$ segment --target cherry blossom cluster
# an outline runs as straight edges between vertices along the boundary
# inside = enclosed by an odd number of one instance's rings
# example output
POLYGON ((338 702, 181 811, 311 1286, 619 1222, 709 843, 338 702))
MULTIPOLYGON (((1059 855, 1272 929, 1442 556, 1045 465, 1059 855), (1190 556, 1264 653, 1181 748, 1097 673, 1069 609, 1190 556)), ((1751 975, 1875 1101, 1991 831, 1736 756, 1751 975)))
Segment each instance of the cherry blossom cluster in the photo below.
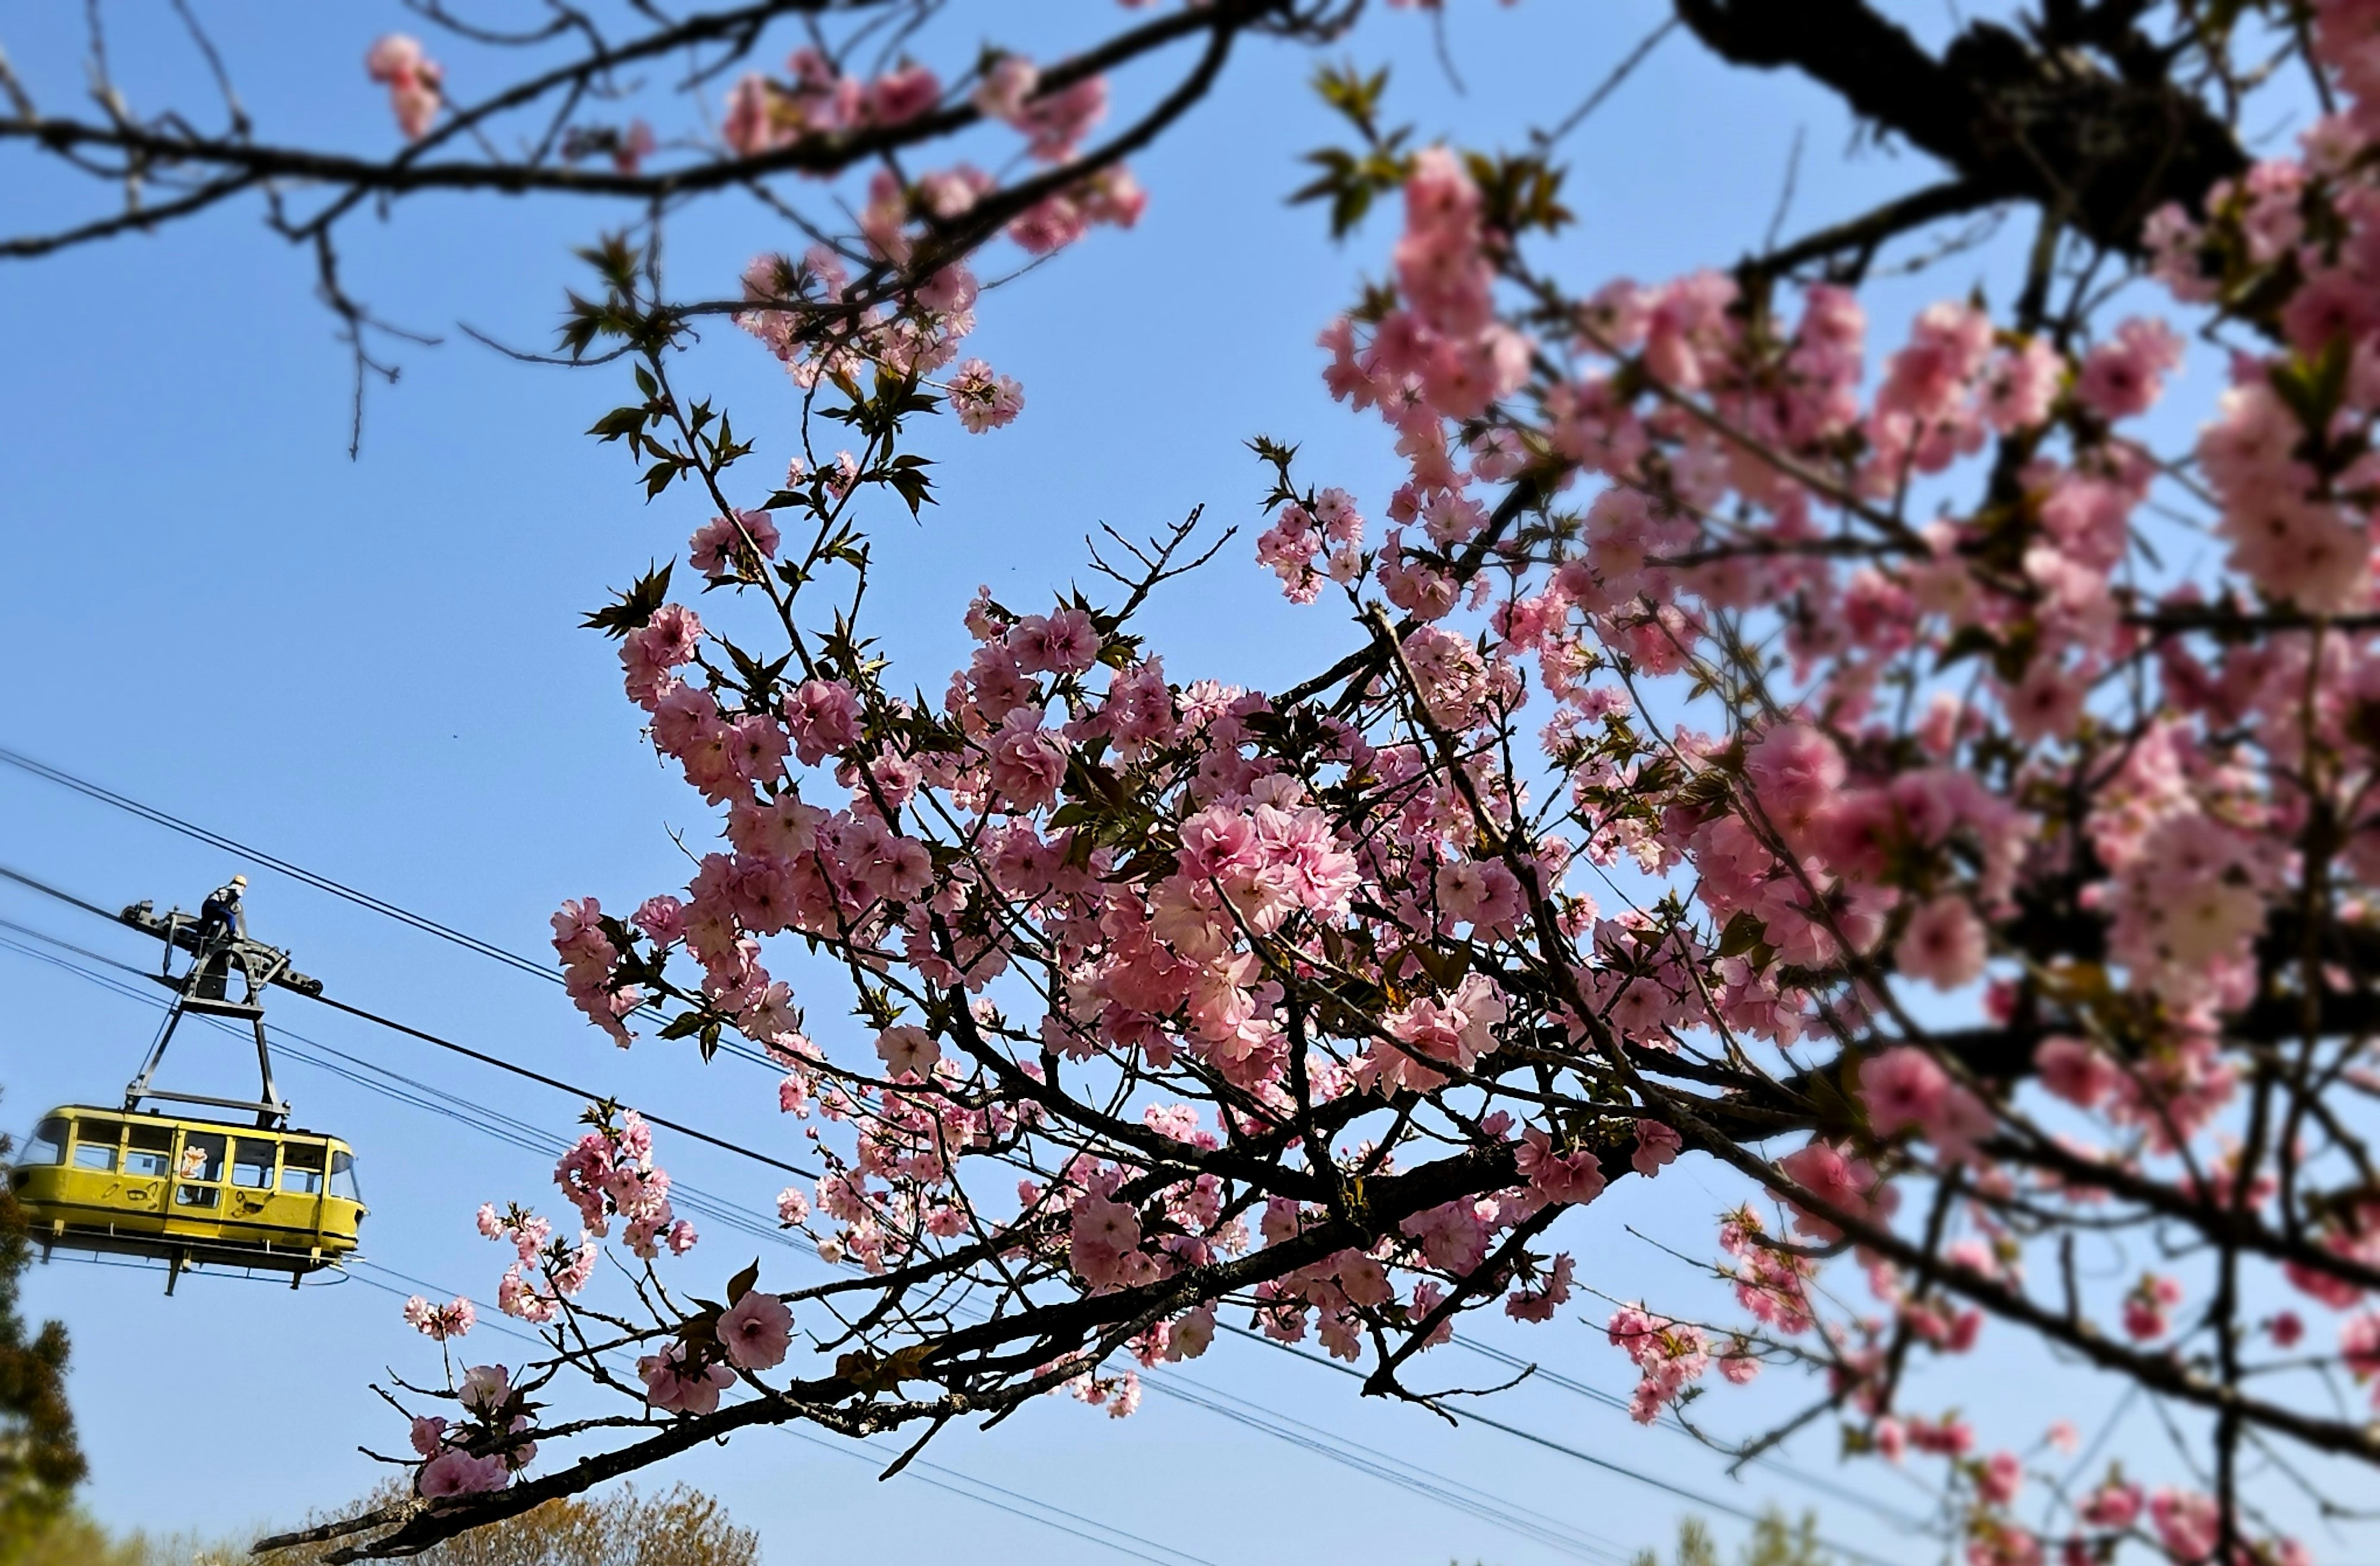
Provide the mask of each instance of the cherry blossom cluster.
POLYGON ((740 78, 729 93, 719 135, 732 151, 744 157, 796 143, 808 137, 838 132, 857 127, 900 125, 932 111, 944 96, 941 83, 931 68, 907 63, 866 82, 842 73, 835 63, 815 46, 805 46, 789 55, 782 80, 754 71, 740 78))
POLYGON ((536 1458, 537 1441, 526 1439, 534 1423, 524 1390, 515 1388, 510 1372, 502 1365, 468 1367, 452 1394, 465 1418, 455 1423, 439 1415, 418 1415, 409 1422, 408 1441, 421 1463, 415 1483, 419 1494, 430 1499, 503 1489, 536 1458))
POLYGON ((500 1214, 492 1204, 483 1204, 476 1220, 481 1236, 515 1246, 516 1259, 499 1281, 495 1303, 504 1315, 540 1325, 553 1318, 561 1300, 580 1292, 591 1278, 600 1252, 592 1235, 584 1232, 576 1247, 553 1239, 551 1222, 516 1206, 500 1214))
POLYGON ((380 38, 366 55, 366 68, 369 79, 388 88, 391 108, 401 133, 409 140, 418 140, 427 133, 443 102, 442 67, 426 56, 419 41, 409 35, 394 33, 380 38))
MULTIPOLYGON (((825 380, 854 381, 871 370, 927 377, 951 364, 974 325, 978 285, 971 269, 941 251, 939 237, 998 188, 997 180, 970 163, 908 176, 889 165, 872 175, 857 224, 857 249, 817 243, 797 261, 776 253, 755 257, 743 276, 745 297, 752 305, 736 321, 786 364, 796 384, 808 390, 825 380), (888 272, 905 281, 889 295, 882 285, 888 272)), ((747 73, 731 93, 721 132, 733 152, 747 157, 813 138, 914 121, 936 109, 945 95, 939 78, 924 66, 905 65, 865 83, 844 75, 815 47, 804 47, 788 59, 786 81, 747 73)), ((1026 136, 1026 154, 1042 164, 1064 165, 1106 113, 1109 93, 1103 76, 1083 76, 1062 87, 1046 87, 1032 61, 1010 53, 988 64, 970 101, 974 110, 1026 136)), ((1146 194, 1123 165, 1108 163, 1050 192, 1008 220, 1002 232, 1026 252, 1039 257, 1075 242, 1098 224, 1133 227, 1146 206, 1146 194)), ((978 358, 970 358, 940 384, 964 428, 978 433, 1012 422, 1023 406, 1022 387, 978 358)))
POLYGON ((746 1287, 715 1317, 690 1323, 688 1332, 659 1352, 638 1359, 637 1371, 645 1387, 647 1405, 657 1412, 702 1414, 716 1411, 722 1391, 735 1384, 737 1371, 756 1372, 775 1367, 785 1359, 791 1341, 793 1314, 778 1296, 746 1287), (694 1329, 708 1328, 707 1339, 694 1329))
MULTIPOLYGON (((634 1110, 623 1111, 615 1128, 608 1112, 560 1159, 553 1181, 579 1214, 585 1234, 597 1239, 607 1237, 613 1218, 625 1221, 621 1244, 637 1257, 650 1260, 663 1248, 681 1256, 697 1243, 691 1223, 675 1216, 669 1200, 670 1176, 654 1162, 651 1129, 634 1110)), ((547 1232, 540 1225, 516 1225, 493 1237, 512 1238, 527 1257, 547 1232)), ((488 1217, 482 1214, 481 1232, 488 1232, 488 1217)))
POLYGON ((468 1297, 458 1297, 443 1305, 434 1304, 423 1296, 408 1297, 403 1307, 404 1319, 425 1336, 441 1342, 466 1335, 476 1323, 476 1306, 468 1297))

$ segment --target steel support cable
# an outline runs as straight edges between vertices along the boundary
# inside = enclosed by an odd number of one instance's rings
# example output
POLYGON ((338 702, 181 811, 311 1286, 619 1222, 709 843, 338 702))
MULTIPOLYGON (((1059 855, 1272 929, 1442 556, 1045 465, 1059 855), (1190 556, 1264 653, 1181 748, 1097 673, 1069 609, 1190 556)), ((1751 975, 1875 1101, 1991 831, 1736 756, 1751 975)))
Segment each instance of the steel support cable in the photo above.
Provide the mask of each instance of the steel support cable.
MULTIPOLYGON (((310 998, 325 1006, 404 1035, 575 1095, 589 1102, 602 1100, 606 1096, 596 1094, 361 1007, 339 1001, 326 993, 310 998)), ((637 1111, 648 1123, 710 1146, 788 1172, 812 1179, 821 1178, 816 1171, 804 1168, 647 1111, 637 1111)))
MULTIPOLYGON (((291 879, 474 953, 561 986, 565 980, 553 965, 473 935, 249 844, 131 798, 95 783, 5 747, 0 747, 0 762, 213 847, 239 855, 291 879)), ((774 1069, 774 1064, 763 1052, 722 1039, 721 1050, 774 1069)), ((72 899, 87 910, 113 919, 115 913, 72 899)), ((6 878, 32 886, 31 879, 0 868, 6 878)))
POLYGON ((1512 1502, 1398 1457, 1209 1386, 1150 1367, 1139 1371, 1144 1385, 1154 1390, 1542 1543, 1568 1552, 1625 1564, 1637 1559, 1636 1553, 1603 1536, 1593 1534, 1516 1502, 1512 1502))
MULTIPOLYGON (((1761 1514, 1466 1408, 1460 1415, 1492 1429, 1742 1521, 1758 1523, 1761 1514)), ((1900 1566, 1895 1562, 1818 1535, 1816 1541, 1830 1551, 1871 1566, 1900 1566)), ((1362 1381, 1366 1374, 1353 1366, 1320 1358, 1283 1344, 1278 1345, 1308 1363, 1362 1381)), ((1265 1341, 1255 1330, 1219 1323, 1219 1329, 1247 1340, 1265 1341)))
MULTIPOLYGON (((566 1152, 569 1143, 547 1129, 350 1054, 277 1025, 267 1025, 277 1048, 289 1058, 395 1101, 440 1116, 528 1152, 549 1158, 566 1152)), ((693 1213, 747 1234, 792 1244, 782 1230, 752 1210, 688 1183, 673 1182, 672 1199, 693 1213)), ((72 973, 125 998, 160 1009, 170 1003, 157 995, 0 936, 0 950, 11 951, 72 973)), ((21 931, 123 969, 127 965, 2 919, 0 927, 21 931)), ((201 1017, 201 1021, 236 1038, 246 1037, 225 1018, 201 1017)))
POLYGON ((0 878, 4 878, 113 922, 119 922, 116 912, 105 909, 27 875, 0 866, 0 878))
MULTIPOLYGON (((1655 1476, 1472 1411, 1468 1416, 1482 1425, 1598 1468, 1698 1503, 1739 1519, 1757 1522, 1759 1514, 1715 1498, 1703 1496, 1655 1476)), ((347 1005, 324 994, 311 997, 320 1002, 417 1038, 589 1099, 600 1097, 512 1063, 366 1010, 347 1005)), ((30 760, 0 747, 0 762, 21 766, 97 797, 117 804, 152 819, 164 819, 163 812, 152 812, 109 792, 30 760)), ((733 1143, 649 1114, 644 1117, 654 1123, 730 1151, 810 1178, 819 1178, 815 1173, 752 1151, 733 1143)), ((1265 1337, 1255 1330, 1222 1324, 1220 1329, 1248 1341, 1258 1342, 1331 1370, 1361 1378, 1362 1373, 1332 1361, 1320 1359, 1265 1337)), ((102 908, 19 872, 0 868, 0 874, 30 888, 114 920, 114 916, 102 908)), ((486 954, 503 954, 514 966, 521 966, 560 982, 560 976, 484 941, 452 931, 456 943, 486 954)), ((1821 1539, 1824 1544, 1851 1559, 1880 1566, 1893 1565, 1850 1547, 1821 1539)), ((1902 1516, 1867 1502, 1868 1509, 1910 1532, 1922 1526, 1902 1516)), ((1492 1351, 1458 1333, 1454 1341, 1497 1359, 1501 1351, 1492 1351)), ((430 929, 433 923, 397 910, 391 914, 418 928, 430 929)), ((310 884, 333 885, 325 879, 291 868, 287 871, 310 884)), ((356 892, 352 897, 366 906, 376 906, 382 901, 356 892)), ((204 831, 179 822, 176 830, 186 830, 198 836, 204 831)), ((1806 1484, 1812 1482, 1790 1471, 1782 1475, 1806 1484)), ((756 1051, 737 1051, 772 1065, 756 1051)), ((1838 1488, 1821 1482, 1811 1486, 1823 1491, 1838 1488)), ((261 856, 266 861, 280 868, 283 862, 261 856)), ((204 834, 212 842, 215 834, 204 834)), ((1591 1390, 1580 1395, 1594 1396, 1591 1390)))
MULTIPOLYGON (((608 1097, 333 997, 326 992, 312 994, 292 991, 329 1008, 591 1102, 606 1100, 608 1097)), ((817 1172, 641 1109, 636 1111, 651 1123, 708 1145, 805 1178, 820 1178, 817 1172)), ((29 875, 0 866, 0 877, 117 923, 114 914, 29 875)), ((152 977, 148 971, 80 948, 68 948, 145 977, 152 977)), ((45 940, 51 939, 27 928, 0 919, 0 925, 45 940)))
POLYGON ((127 812, 213 847, 239 855, 297 880, 488 957, 561 982, 561 977, 546 965, 254 847, 7 748, 0 747, 0 762, 127 812))
MULTIPOLYGON (((1763 1453, 1752 1461, 1755 1465, 1834 1499, 1862 1509, 1908 1533, 1941 1536, 1938 1525, 1867 1496, 1847 1485, 1840 1484, 1763 1453)), ((1542 1364, 1476 1339, 1457 1333, 1453 1341, 1460 1346, 1507 1367, 1530 1373, 1531 1379, 1543 1381, 1556 1389, 1617 1411, 1630 1412, 1631 1400, 1545 1367, 1542 1364)), ((1695 1440, 1694 1433, 1673 1418, 1661 1422, 1657 1427, 1695 1440)), ((1914 1476, 1897 1467, 1890 1471, 1916 1484, 1914 1476)))

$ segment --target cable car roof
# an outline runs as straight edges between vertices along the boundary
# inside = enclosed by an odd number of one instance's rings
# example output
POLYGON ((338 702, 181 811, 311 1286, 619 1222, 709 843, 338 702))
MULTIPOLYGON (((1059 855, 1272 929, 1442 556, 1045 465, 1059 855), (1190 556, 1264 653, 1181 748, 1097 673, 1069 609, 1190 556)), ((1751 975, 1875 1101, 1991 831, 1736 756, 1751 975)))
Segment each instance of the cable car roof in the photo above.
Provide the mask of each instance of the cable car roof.
POLYGON ((177 1126, 196 1126, 225 1130, 248 1137, 276 1137, 285 1139, 309 1139, 336 1144, 352 1151, 352 1146, 335 1135, 302 1128, 260 1128, 249 1121, 225 1121, 199 1115, 177 1115, 151 1111, 77 1103, 54 1107, 39 1118, 44 1120, 62 1117, 96 1118, 123 1123, 141 1123, 177 1126))

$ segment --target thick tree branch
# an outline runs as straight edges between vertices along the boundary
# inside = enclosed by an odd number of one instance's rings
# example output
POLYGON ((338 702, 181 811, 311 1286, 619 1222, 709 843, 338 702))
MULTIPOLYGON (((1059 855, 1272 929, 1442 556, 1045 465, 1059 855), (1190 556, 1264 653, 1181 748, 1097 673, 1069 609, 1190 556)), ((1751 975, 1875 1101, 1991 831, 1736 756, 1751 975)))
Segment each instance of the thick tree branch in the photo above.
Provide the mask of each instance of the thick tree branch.
POLYGON ((1677 0, 1677 14, 1706 46, 1731 63, 1760 68, 1793 67, 1838 93, 1856 115, 1911 142, 1953 169, 1975 206, 2012 199, 2067 212, 2073 226, 2109 249, 2138 251, 2142 223, 2168 200, 2193 209, 2214 181, 2240 173, 2249 162, 2230 127, 2166 74, 2140 80, 2106 70, 2078 48, 2046 49, 1992 22, 1972 22, 1938 60, 1863 0, 1677 0))

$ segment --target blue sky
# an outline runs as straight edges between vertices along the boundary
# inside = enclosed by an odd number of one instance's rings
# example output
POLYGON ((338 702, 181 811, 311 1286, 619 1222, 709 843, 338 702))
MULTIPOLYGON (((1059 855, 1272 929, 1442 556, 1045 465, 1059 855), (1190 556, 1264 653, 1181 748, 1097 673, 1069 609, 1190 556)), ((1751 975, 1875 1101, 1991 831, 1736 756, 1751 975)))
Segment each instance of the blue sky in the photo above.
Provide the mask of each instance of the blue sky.
MULTIPOLYGON (((468 341, 458 324, 542 347, 580 243, 617 214, 551 204, 424 199, 346 237, 350 286, 392 320, 448 338, 440 349, 401 348, 403 383, 371 393, 360 460, 346 459, 347 364, 310 292, 310 265, 239 212, 0 273, 0 323, 16 368, 0 391, 0 535, 23 672, 0 690, 0 741, 516 950, 540 953, 553 905, 591 891, 618 905, 683 877, 666 829, 698 824, 698 805, 642 745, 609 647, 576 619, 702 520, 688 500, 643 504, 625 460, 580 433, 625 392, 624 373, 528 369, 468 341)), ((1264 480, 1243 443, 1257 431, 1302 444, 1305 474, 1355 490, 1375 516, 1396 475, 1380 427, 1329 403, 1312 335, 1386 255, 1387 221, 1335 247, 1318 210, 1285 206, 1304 151, 1337 136, 1305 88, 1310 55, 1255 42, 1192 119, 1135 165, 1154 200, 1136 232, 1106 233, 984 299, 975 348, 1026 385, 1024 419, 994 435, 927 434, 943 504, 876 534, 879 631, 905 674, 935 689, 965 643, 957 616, 979 581, 1020 607, 1073 581, 1097 524, 1147 532, 1201 503, 1244 534, 1206 576, 1158 602, 1148 627, 1174 675, 1278 686, 1344 650, 1347 630, 1330 612, 1281 606, 1247 557, 1264 480)), ((373 1480, 357 1444, 401 1444, 370 1378, 435 1373, 430 1352, 368 1283, 297 1293, 200 1278, 169 1302, 140 1274, 59 1264, 29 1281, 30 1308, 71 1324, 93 1509, 118 1526, 229 1530, 334 1503, 373 1480)), ((0 769, 0 860, 103 902, 194 900, 237 868, 250 870, 252 925, 346 998, 763 1147, 790 1147, 764 1075, 648 1043, 622 1056, 579 1024, 552 988, 37 781, 0 769)), ((939 1462, 1210 1560, 1550 1562, 1552 1548, 1157 1395, 1122 1425, 1064 1402, 936 1444, 939 1462)), ((1789 234, 1927 177, 1924 160, 1858 143, 1838 105, 1790 77, 1727 71, 1676 36, 1572 139, 1574 226, 1548 256, 1577 283, 1727 263, 1767 231, 1795 139, 1804 146, 1789 234)), ((1661 16, 1656 0, 1454 6, 1446 38, 1466 91, 1448 82, 1423 18, 1381 11, 1340 53, 1396 67, 1392 116, 1490 145, 1565 113, 1661 16)), ((282 1079, 304 1123, 341 1133, 362 1150, 370 1256, 388 1269, 487 1296, 501 1259, 469 1227, 480 1201, 541 1197, 550 1162, 292 1062, 282 1079)), ((783 1561, 905 1537, 904 1554, 1091 1563, 1118 1555, 903 1478, 880 1489, 846 1457, 761 1434, 673 1471, 717 1491, 783 1561)), ((1510 1438, 1356 1400, 1342 1378, 1227 1342, 1194 1378, 1632 1548, 1668 1540, 1682 1502, 1510 1438)), ((217 26, 264 135, 381 149, 395 134, 356 62, 395 7, 232 9, 217 26)), ((115 1095, 154 1026, 149 1009, 1 951, 11 1004, 0 1013, 0 1119, 20 1132, 45 1104, 115 1095)), ((1830 1533, 1920 1559, 1877 1521, 1771 1475, 1734 1484, 1688 1441, 1542 1385, 1503 1398, 1496 1415, 1744 1506, 1819 1504, 1830 1533)), ((1691 1164, 1569 1220, 1583 1279, 1621 1298, 1689 1284, 1646 1238, 1698 1251, 1732 1188, 1691 1164)), ((563 1134, 573 1102, 291 1001, 279 1020, 319 1040, 563 1134)), ((680 374, 726 403, 773 467, 791 447, 795 402, 771 360, 722 330, 680 374)), ((754 208, 698 212, 671 232, 673 273, 689 292, 722 285, 753 251, 793 242, 754 208)), ((17 9, 0 37, 27 79, 65 97, 79 76, 77 7, 17 9)), ((1483 1333, 1609 1391, 1630 1380, 1597 1332, 1569 1324, 1483 1333)), ((115 52, 136 107, 197 96, 160 13, 115 52)), ((2005 274, 2006 243, 1871 300, 1886 338, 1925 300, 2005 274)), ((2021 1443, 2062 1411, 2022 1375, 1975 1391, 1995 1439, 2021 1443)), ((136 938, 2 887, 0 915, 142 963, 136 938)), ((679 1176, 753 1206, 783 1182, 663 1136, 679 1176)), ((80 211, 95 192, 11 165, 11 220, 80 211)), ((1035 8, 1023 43, 1042 53, 1113 19, 1113 6, 1071 1, 1035 8)), ((723 1273, 747 1258, 743 1241, 716 1233, 687 1265, 723 1273)), ((1451 1382, 1495 1379, 1475 1359, 1449 1366, 1451 1382)), ((1843 1477, 1913 1503, 1871 1468, 1843 1477)), ((1822 1442, 1795 1461, 1832 1474, 1822 1442)))

